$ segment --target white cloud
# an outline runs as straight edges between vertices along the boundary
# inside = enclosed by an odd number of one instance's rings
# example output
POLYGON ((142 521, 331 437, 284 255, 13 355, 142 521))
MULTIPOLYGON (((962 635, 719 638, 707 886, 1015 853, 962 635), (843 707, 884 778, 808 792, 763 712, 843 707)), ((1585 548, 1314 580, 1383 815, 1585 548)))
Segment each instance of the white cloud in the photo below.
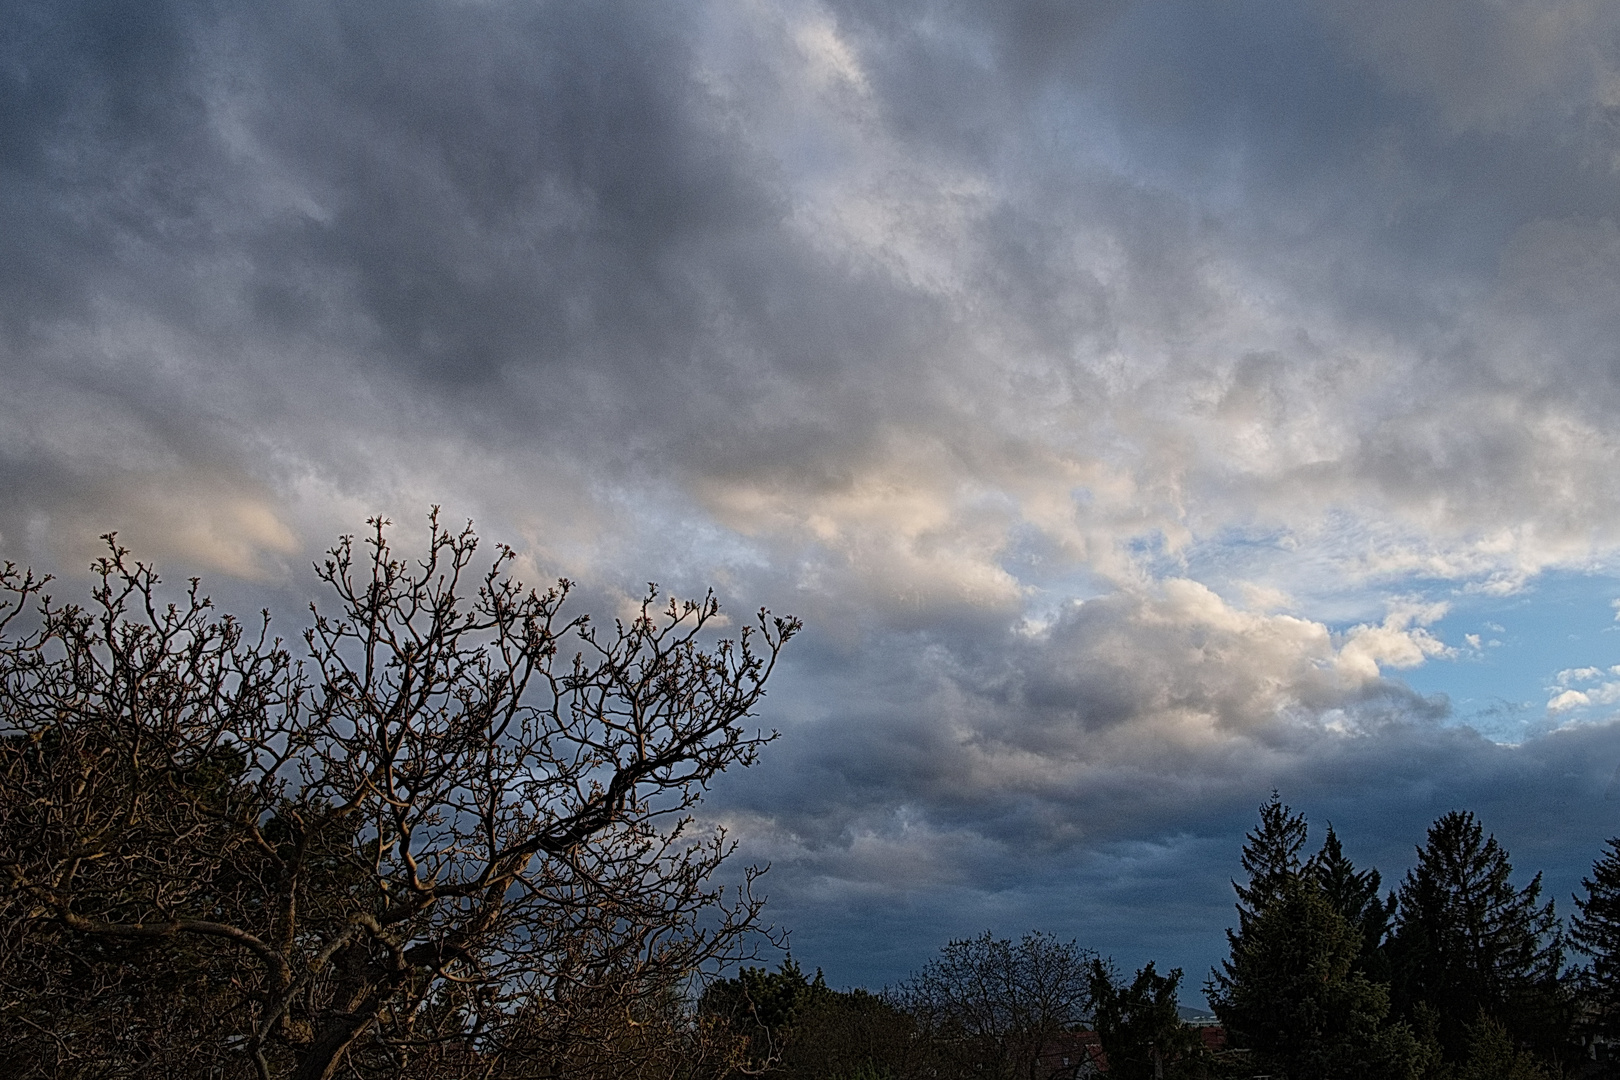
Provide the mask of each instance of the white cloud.
MULTIPOLYGON (((1550 714, 1564 713, 1574 709, 1596 706, 1605 706, 1620 703, 1620 681, 1611 681, 1583 689, 1563 689, 1548 700, 1547 709, 1550 714)), ((1558 673, 1558 687, 1566 687, 1571 682, 1588 682, 1600 678, 1604 674, 1600 669, 1588 668, 1558 673)))
POLYGON ((1561 670, 1556 674, 1555 679, 1558 686, 1566 688, 1576 682, 1586 682, 1601 678, 1604 673, 1602 669, 1594 667, 1583 667, 1561 670))
POLYGON ((1565 690, 1550 699, 1547 706, 1549 712, 1560 712, 1592 704, 1592 700, 1585 692, 1574 690, 1565 690))
POLYGON ((1444 616, 1449 606, 1443 603, 1425 603, 1402 600, 1391 603, 1389 613, 1381 625, 1357 625, 1348 631, 1336 662, 1339 667, 1367 679, 1377 678, 1381 667, 1407 669, 1421 665, 1427 658, 1454 656, 1455 652, 1432 634, 1426 627, 1444 616))

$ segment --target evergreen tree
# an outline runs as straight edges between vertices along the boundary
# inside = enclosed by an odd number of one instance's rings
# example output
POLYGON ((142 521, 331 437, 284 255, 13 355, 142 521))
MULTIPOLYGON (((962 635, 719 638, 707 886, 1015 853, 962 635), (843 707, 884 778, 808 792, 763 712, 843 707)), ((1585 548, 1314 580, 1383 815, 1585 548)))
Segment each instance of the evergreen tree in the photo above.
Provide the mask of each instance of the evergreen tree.
POLYGON ((813 980, 807 977, 795 960, 789 955, 774 973, 763 967, 743 966, 735 977, 714 982, 704 992, 700 1000, 700 1010, 706 1014, 722 1018, 747 1041, 747 1067, 757 1071, 775 1068, 780 1063, 785 1051, 795 1040, 796 1030, 802 1018, 814 1005, 833 994, 818 968, 813 980))
POLYGON ((1376 869, 1358 870, 1344 854, 1340 840, 1330 823, 1323 846, 1307 865, 1306 869, 1338 912, 1353 926, 1361 930, 1362 946, 1356 962, 1356 967, 1375 981, 1388 982, 1388 963, 1382 949, 1396 905, 1394 894, 1380 900, 1381 876, 1376 869))
POLYGON ((1092 1024, 1098 1035, 1107 1059, 1110 1080, 1162 1080, 1203 1075, 1205 1053, 1201 1036, 1180 1019, 1177 1001, 1182 969, 1174 969, 1167 975, 1158 975, 1153 962, 1138 971, 1130 984, 1123 984, 1110 964, 1096 958, 1091 967, 1092 1024))
POLYGON ((1503 1025, 1482 1014, 1473 1024, 1468 1026, 1469 1050, 1467 1061, 1456 1074, 1457 1080, 1551 1080, 1548 1072, 1530 1055, 1517 1048, 1503 1025))
POLYGON ((1300 852, 1306 842, 1308 828, 1303 814, 1295 814, 1290 807, 1282 803, 1278 792, 1274 789, 1269 800, 1260 807, 1260 825, 1249 834, 1241 856, 1241 864, 1250 877, 1246 887, 1232 882, 1239 899, 1240 933, 1245 921, 1259 915, 1268 904, 1281 894, 1286 884, 1302 871, 1300 852))
MULTIPOLYGON (((1305 818, 1282 803, 1278 792, 1273 790, 1270 799, 1259 808, 1260 824, 1248 834, 1239 859, 1249 877, 1247 886, 1231 881, 1237 896, 1238 928, 1226 930, 1232 957, 1236 956, 1253 923, 1302 871, 1299 853, 1308 837, 1305 818)), ((1211 973, 1205 989, 1212 999, 1229 993, 1235 973, 1232 959, 1211 973)))
POLYGON ((1418 850, 1418 862, 1400 886, 1397 922, 1390 944, 1397 1004, 1406 1015, 1415 1015, 1421 1002, 1434 1012, 1437 1038, 1448 1060, 1464 1061, 1470 1041, 1470 1028, 1481 1015, 1504 1024, 1514 1040, 1533 1043, 1555 1056, 1568 1022, 1559 978, 1563 954, 1561 933, 1553 902, 1540 903, 1541 875, 1520 890, 1513 887, 1508 853, 1485 832, 1471 813, 1454 811, 1439 818, 1429 830, 1426 845, 1418 850))
POLYGON ((829 989, 819 968, 811 979, 790 956, 773 973, 762 967, 744 967, 732 978, 712 982, 701 997, 699 1013, 746 1042, 727 1076, 733 1080, 762 1075, 788 1080, 933 1080, 941 1075, 942 1059, 915 1019, 888 996, 860 989, 844 992, 829 989))
POLYGON ((1272 1068, 1295 1080, 1324 1080, 1417 1077, 1426 1063, 1425 1052, 1406 1024, 1385 1024, 1389 1009, 1388 988, 1369 979, 1357 966, 1366 935, 1365 923, 1346 918, 1346 906, 1366 920, 1376 901, 1377 878, 1353 870, 1334 835, 1322 854, 1305 865, 1299 856, 1307 837, 1307 825, 1275 794, 1260 810, 1260 823, 1243 848, 1242 865, 1249 875, 1248 885, 1233 884, 1238 896, 1239 927, 1227 932, 1232 955, 1212 975, 1205 988, 1218 1017, 1238 1045, 1252 1050, 1272 1068))
POLYGON ((785 1048, 780 1069, 781 1080, 938 1080, 946 1075, 947 1057, 920 1031, 916 1020, 886 995, 856 989, 846 992, 829 991, 812 999, 799 1015, 794 1026, 793 1038, 785 1048))
POLYGON ((1289 879, 1234 944, 1225 985, 1211 996, 1215 1012, 1237 1043, 1254 1051, 1264 1062, 1292 1080, 1395 1080, 1420 1076, 1427 1060, 1407 1024, 1385 1025, 1390 1003, 1387 988, 1371 981, 1354 967, 1361 947, 1361 933, 1338 912, 1318 884, 1303 875, 1289 879))
POLYGON ((1620 1033, 1620 837, 1608 839, 1606 852, 1593 864, 1592 878, 1582 879, 1587 896, 1574 898, 1577 913, 1571 921, 1570 941, 1591 960, 1581 974, 1583 998, 1591 1006, 1590 1025, 1598 1034, 1613 1037, 1620 1033))

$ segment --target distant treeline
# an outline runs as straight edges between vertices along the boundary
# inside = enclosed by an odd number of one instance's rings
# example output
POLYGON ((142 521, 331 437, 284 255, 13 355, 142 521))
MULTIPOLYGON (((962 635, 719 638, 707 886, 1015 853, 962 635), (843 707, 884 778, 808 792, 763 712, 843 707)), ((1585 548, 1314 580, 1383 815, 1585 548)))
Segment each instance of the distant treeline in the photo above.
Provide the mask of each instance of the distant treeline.
POLYGON ((1314 854, 1307 851, 1307 822, 1273 794, 1242 849, 1236 927, 1227 931, 1229 954, 1204 985, 1220 1028, 1185 1024, 1176 1005, 1182 970, 1160 974, 1152 962, 1127 980, 1108 962, 1078 945, 1036 932, 1015 943, 990 934, 946 944, 939 957, 899 986, 880 992, 835 992, 790 961, 775 972, 753 967, 708 988, 699 1006, 748 1040, 735 1076, 764 1074, 806 1080, 902 1080, 967 1077, 1046 1080, 1102 1074, 1122 1080, 1267 1076, 1292 1080, 1541 1080, 1620 1075, 1620 1053, 1610 1054, 1611 1041, 1620 1044, 1620 839, 1610 839, 1566 924, 1543 893, 1540 874, 1516 887, 1508 853, 1469 811, 1450 812, 1433 823, 1407 877, 1385 894, 1378 871, 1354 866, 1332 827, 1314 854))

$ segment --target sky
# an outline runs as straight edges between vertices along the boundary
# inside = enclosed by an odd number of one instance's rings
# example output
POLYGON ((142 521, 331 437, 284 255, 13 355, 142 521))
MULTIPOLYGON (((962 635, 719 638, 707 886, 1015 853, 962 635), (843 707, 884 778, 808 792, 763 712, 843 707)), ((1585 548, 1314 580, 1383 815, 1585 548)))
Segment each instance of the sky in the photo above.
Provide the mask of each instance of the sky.
POLYGON ((1511 852, 1521 883, 1540 869, 1561 910, 1620 819, 1620 471, 1620 6, 1600 0, 597 0, 7 1, 0 26, 0 555, 77 580, 108 529, 176 580, 199 573, 226 608, 298 613, 315 590, 310 560, 375 513, 418 531, 431 504, 516 548, 529 581, 569 576, 598 611, 620 611, 647 583, 804 618, 760 716, 782 734, 754 768, 725 777, 704 807, 768 873, 769 916, 834 986, 893 984, 952 937, 1044 929, 1135 965, 1183 966, 1190 1000, 1223 950, 1241 838, 1272 789, 1395 884, 1436 816, 1471 808, 1511 852))

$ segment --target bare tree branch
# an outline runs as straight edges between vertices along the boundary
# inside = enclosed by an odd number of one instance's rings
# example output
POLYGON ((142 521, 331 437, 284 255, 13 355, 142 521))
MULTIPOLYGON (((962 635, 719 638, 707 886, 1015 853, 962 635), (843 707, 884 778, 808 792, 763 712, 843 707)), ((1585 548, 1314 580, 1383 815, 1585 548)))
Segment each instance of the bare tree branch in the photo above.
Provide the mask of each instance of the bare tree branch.
POLYGON ((750 869, 739 887, 714 883, 734 847, 721 833, 693 834, 692 811, 718 772, 751 762, 775 733, 746 727, 797 621, 760 615, 732 641, 712 638, 721 616, 715 597, 679 603, 650 587, 637 617, 606 632, 566 609, 571 583, 533 591, 509 577, 514 552, 499 547, 485 570, 475 572, 476 535, 444 528, 433 513, 424 556, 414 562, 395 554, 382 518, 361 541, 343 536, 315 571, 337 597, 336 609, 313 608, 301 659, 270 633, 267 613, 253 633, 213 608, 194 580, 178 603, 163 603, 158 576, 109 537, 89 608, 54 603, 41 580, 8 565, 0 574, 0 976, 12 1032, 72 1026, 71 998, 123 1017, 108 1033, 52 1052, 99 1075, 123 1075, 106 1062, 137 1054, 263 1076, 398 1075, 408 1059, 487 1073, 563 1032, 600 1028, 604 1008, 622 1018, 668 1011, 667 995, 691 974, 744 951, 760 912, 750 869), (175 981, 169 1001, 207 1002, 184 1053, 165 1042, 182 1036, 146 1018, 141 987, 175 981), (138 960, 162 975, 142 982, 138 960))

